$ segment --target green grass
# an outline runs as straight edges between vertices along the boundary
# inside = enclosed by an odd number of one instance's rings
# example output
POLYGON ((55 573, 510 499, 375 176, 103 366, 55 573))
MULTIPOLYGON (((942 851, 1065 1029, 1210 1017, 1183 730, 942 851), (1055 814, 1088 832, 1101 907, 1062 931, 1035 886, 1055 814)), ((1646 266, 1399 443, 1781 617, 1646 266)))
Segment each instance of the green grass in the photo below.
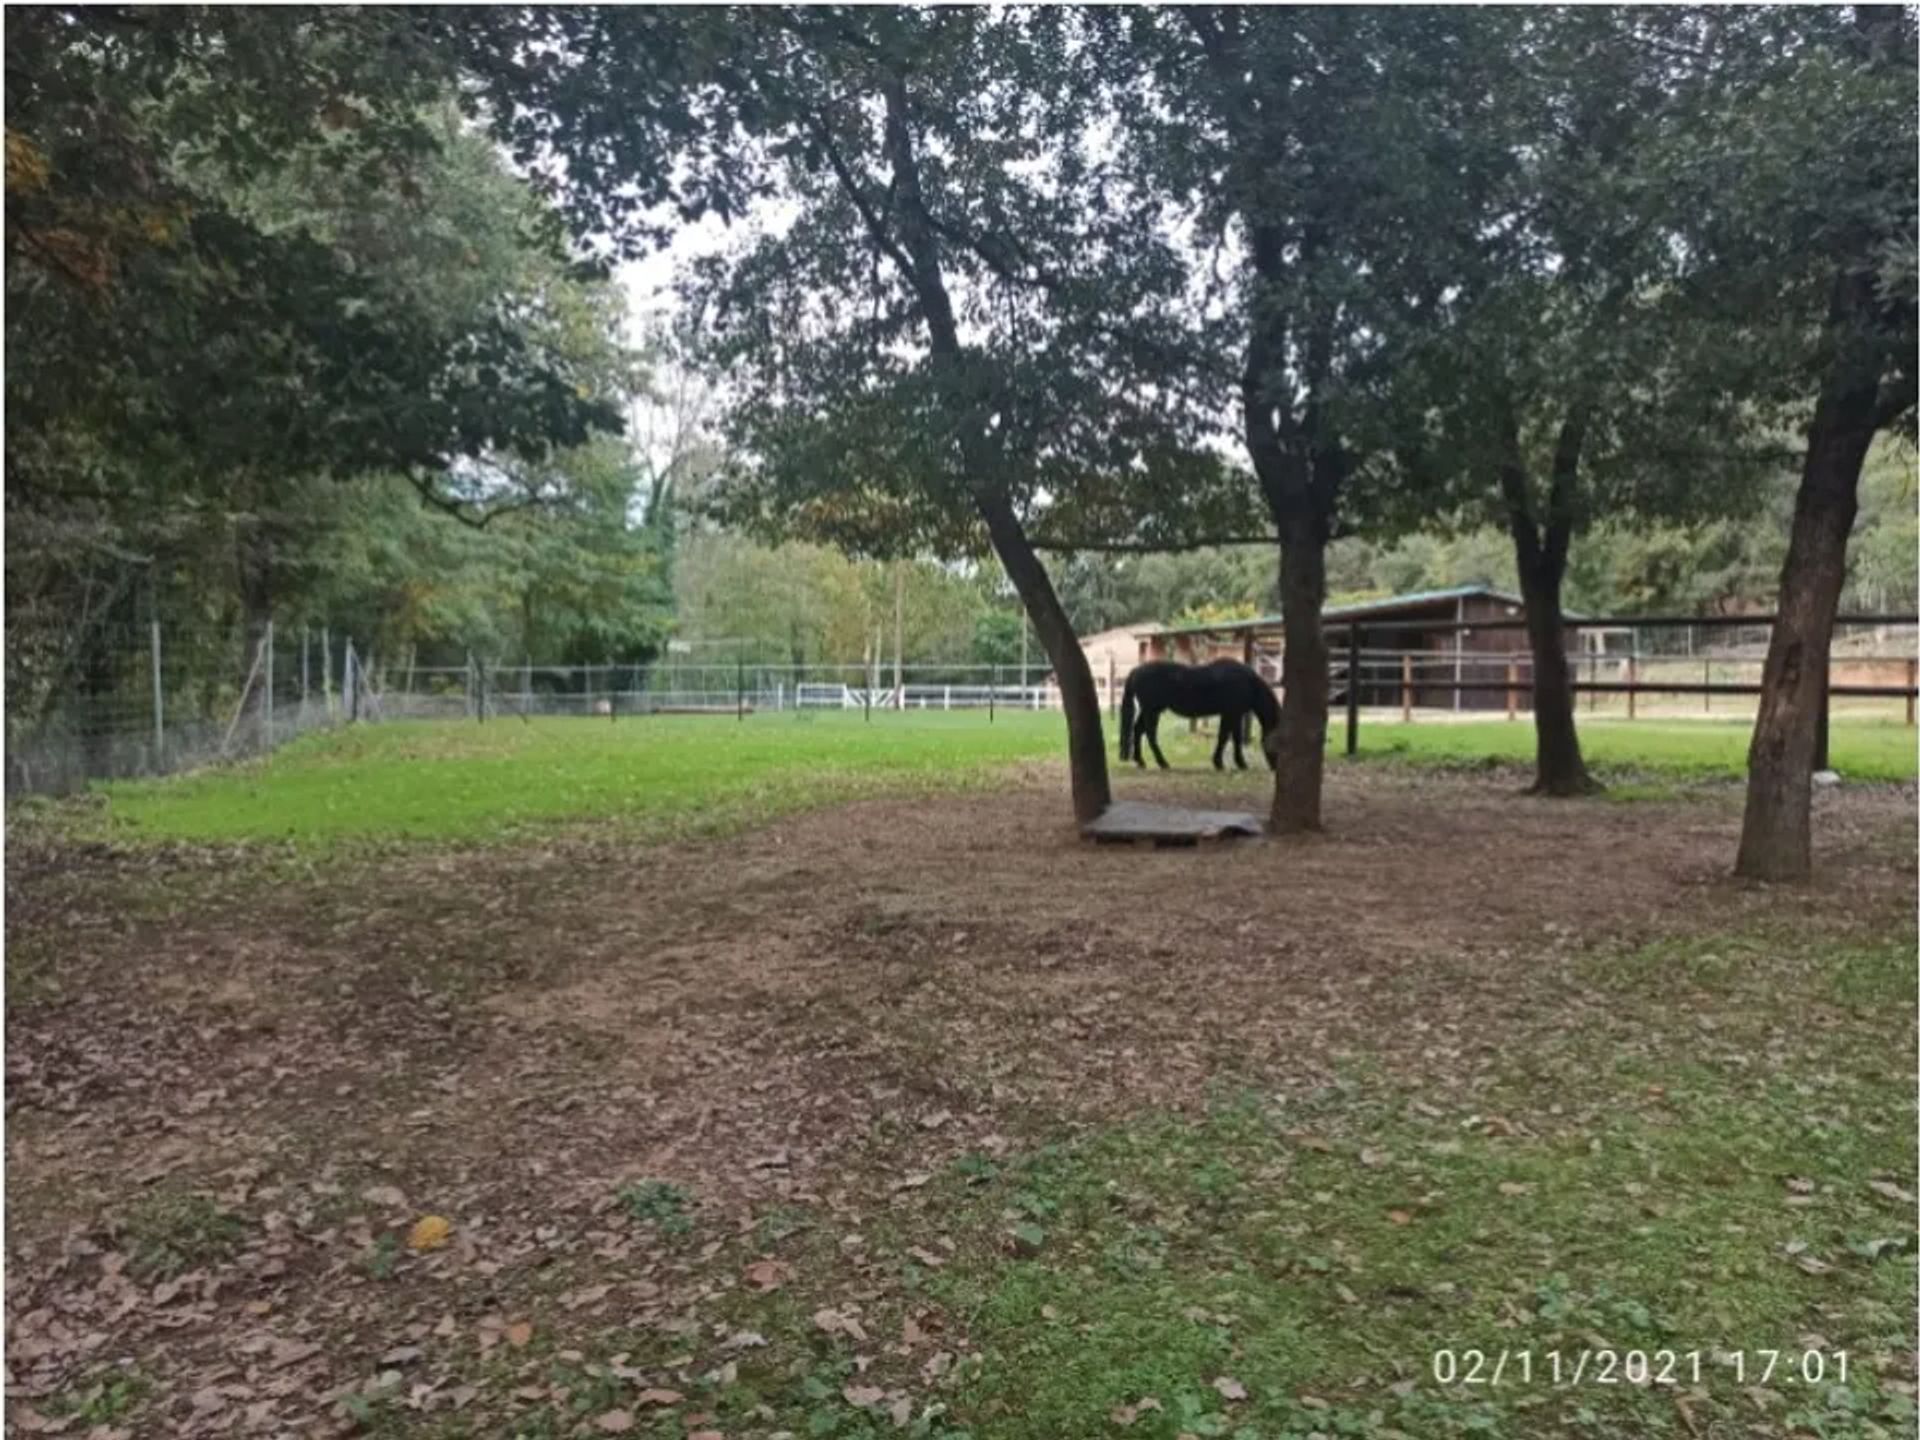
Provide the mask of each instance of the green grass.
POLYGON ((244 1225, 206 1196, 163 1189, 147 1192, 122 1219, 121 1230, 131 1273, 146 1279, 165 1279, 189 1269, 223 1259, 236 1249, 244 1235, 244 1225))
MULTIPOLYGON (((1910 1326, 1915 1300, 1913 1205, 1901 1197, 1915 1171, 1912 935, 1848 948, 1755 936, 1665 943, 1583 959, 1561 982, 1611 997, 1601 1027, 1552 1026, 1528 1052, 1464 1089, 1398 1084, 1366 1068, 1302 1100, 1228 1096, 1200 1117, 1148 1114, 996 1163, 963 1159, 927 1187, 922 1205, 865 1225, 866 1252, 895 1261, 899 1304, 913 1314, 930 1302, 962 1323, 973 1348, 941 1385, 937 1435, 1017 1440, 1368 1437, 1576 1437, 1636 1440, 1758 1433, 1864 1439, 1912 1433, 1910 1326), (1622 1366, 1570 1383, 1581 1352, 1638 1352, 1681 1384, 1622 1384, 1622 1366), (1656 998, 1710 995, 1711 1033, 1696 1029, 1697 1008, 1656 998), (916 1261, 934 1243, 950 1247, 938 1269, 916 1261), (1785 1354, 1763 1385, 1764 1350, 1785 1354)), ((735 1383, 704 1398, 728 1418, 765 1404, 795 1433, 869 1438, 891 1433, 885 1421, 843 1403, 836 1365, 871 1347, 824 1341, 799 1296, 734 1296, 730 1322, 770 1336, 735 1383)), ((813 1261, 827 1274, 846 1264, 833 1234, 815 1239, 813 1261)), ((870 1309, 865 1324, 878 1337, 900 1323, 870 1309)))
MULTIPOLYGON (((1603 777, 1610 772, 1701 779, 1744 779, 1751 721, 1636 721, 1580 718, 1579 731, 1584 756, 1603 777)), ((1511 722, 1504 720, 1420 723, 1362 721, 1359 758, 1457 766, 1497 760, 1525 766, 1533 761, 1534 727, 1524 718, 1511 722)), ((1835 721, 1830 730, 1830 761, 1843 777, 1870 782, 1913 779, 1920 768, 1916 753, 1916 731, 1896 721, 1835 721)), ((1344 746, 1342 719, 1336 714, 1330 730, 1330 745, 1344 746)))
POLYGON ((561 719, 476 724, 407 722, 357 727, 304 738, 251 765, 167 779, 104 786, 111 825, 125 835, 191 840, 286 839, 307 842, 400 838, 473 842, 513 838, 531 827, 578 821, 628 822, 644 833, 713 833, 801 808, 884 791, 950 787, 980 782, 1008 763, 1054 755, 1062 750, 1061 721, 1055 715, 1013 711, 995 717, 917 713, 873 718, 834 713, 731 718, 664 716, 607 723, 561 719))
MULTIPOLYGON (((1065 733, 1058 715, 1015 711, 998 715, 919 713, 863 717, 841 713, 758 715, 744 721, 679 715, 603 723, 570 719, 488 723, 410 722, 359 727, 307 737, 256 763, 161 780, 103 786, 108 824, 119 835, 200 841, 286 839, 309 844, 404 839, 465 842, 510 840, 538 827, 577 822, 624 823, 652 837, 718 833, 806 807, 872 794, 989 784, 1007 763, 1062 757, 1065 733)), ((1633 783, 1741 778, 1749 728, 1742 722, 1583 721, 1582 745, 1598 774, 1627 786, 1616 798, 1665 798, 1661 782, 1636 790, 1633 783)), ((1359 759, 1453 767, 1530 762, 1534 735, 1529 723, 1490 720, 1459 723, 1363 723, 1359 759)), ((1906 780, 1916 776, 1915 732, 1895 722, 1834 722, 1833 763, 1850 780, 1906 780)), ((1172 722, 1162 727, 1162 743, 1181 770, 1206 769, 1212 741, 1172 722)), ((1337 753, 1344 739, 1337 715, 1328 740, 1337 753)))

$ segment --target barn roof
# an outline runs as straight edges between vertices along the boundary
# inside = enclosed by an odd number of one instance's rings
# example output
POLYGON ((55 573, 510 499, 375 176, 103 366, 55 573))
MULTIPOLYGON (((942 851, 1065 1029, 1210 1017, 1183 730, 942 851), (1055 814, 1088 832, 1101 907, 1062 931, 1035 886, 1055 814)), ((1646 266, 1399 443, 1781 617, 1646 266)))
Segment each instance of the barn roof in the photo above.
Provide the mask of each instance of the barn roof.
MULTIPOLYGON (((1413 612, 1434 606, 1470 598, 1487 598, 1524 609, 1524 599, 1517 594, 1487 585, 1476 584, 1449 588, 1406 593, 1377 599, 1323 607, 1322 619, 1331 622, 1364 617, 1377 617, 1402 611, 1413 612)), ((1173 626, 1147 626, 1134 632, 1141 635, 1216 634, 1273 628, 1282 624, 1282 615, 1276 613, 1241 620, 1202 622, 1173 626)), ((1584 619, 1580 612, 1565 610, 1564 614, 1567 619, 1584 619)))

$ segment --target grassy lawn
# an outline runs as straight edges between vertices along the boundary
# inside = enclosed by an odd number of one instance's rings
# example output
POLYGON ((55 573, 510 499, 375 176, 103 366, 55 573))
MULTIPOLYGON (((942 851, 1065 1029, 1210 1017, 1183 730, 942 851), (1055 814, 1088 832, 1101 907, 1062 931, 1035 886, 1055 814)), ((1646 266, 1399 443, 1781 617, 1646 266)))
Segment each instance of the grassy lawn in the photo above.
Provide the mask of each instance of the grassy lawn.
MULTIPOLYGON (((311 735, 254 764, 163 780, 103 786, 113 829, 121 836, 193 840, 288 839, 311 843, 400 838, 461 842, 506 840, 531 828, 577 821, 626 823, 658 837, 720 832, 792 811, 873 793, 960 788, 990 782, 1008 763, 1059 758, 1065 740, 1058 715, 1015 711, 998 715, 918 713, 872 719, 838 712, 750 716, 744 723, 723 718, 671 716, 604 724, 565 718, 492 723, 402 722, 311 735)), ((1685 780, 1737 779, 1743 776, 1748 729, 1744 723, 1583 721, 1581 735, 1588 759, 1603 777, 1685 780)), ((1531 761, 1531 725, 1492 719, 1481 723, 1364 723, 1359 759, 1449 767, 1531 761)), ((1834 722, 1833 762, 1847 779, 1892 781, 1916 775, 1915 733, 1896 722, 1834 722)), ((1208 766, 1211 740, 1172 722, 1163 726, 1162 745, 1182 770, 1208 766)), ((1329 746, 1344 744, 1336 715, 1329 746)))
POLYGON ((312 842, 386 838, 492 842, 536 826, 569 821, 620 821, 663 836, 714 832, 799 809, 878 791, 947 788, 977 783, 1008 763, 1053 755, 1061 748, 1060 721, 1052 715, 1008 711, 989 723, 985 715, 914 713, 865 721, 856 713, 731 717, 663 716, 606 723, 556 718, 488 723, 404 722, 358 727, 309 736, 254 764, 177 778, 106 785, 111 820, 123 834, 193 840, 282 839, 312 842))
MULTIPOLYGON (((1601 773, 1639 773, 1680 778, 1744 778, 1751 721, 1636 721, 1580 718, 1579 733, 1585 758, 1601 773)), ((1529 720, 1450 723, 1361 722, 1359 758, 1462 766, 1493 759, 1531 764, 1534 740, 1529 720)), ((1834 719, 1829 733, 1832 765, 1845 778, 1882 781, 1913 779, 1917 772, 1916 731, 1896 721, 1850 721, 1834 719)), ((1344 746, 1342 719, 1337 714, 1330 729, 1330 745, 1344 746)))
MULTIPOLYGON (((1489 779, 1335 766, 1343 801, 1383 819, 1366 837, 1201 853, 1080 847, 1060 831, 1059 779, 1008 782, 1006 766, 1060 753, 1058 716, 801 717, 374 726, 308 738, 251 767, 107 789, 110 834, 220 841, 425 838, 455 849, 344 851, 328 866, 282 848, 15 847, 8 861, 10 1342, 24 1356, 9 1395, 48 1429, 197 1434, 259 1408, 261 1433, 758 1440, 1336 1440, 1880 1440, 1915 1430, 1916 1144, 1911 802, 1881 787, 1848 787, 1818 886, 1747 889, 1683 863, 1732 839, 1731 807, 1672 796, 1643 810, 1526 804, 1489 779), (899 805, 884 829, 823 810, 788 832, 648 850, 549 832, 564 821, 631 823, 642 837, 712 832, 866 793, 992 785, 952 832, 899 805), (125 1163, 125 1136, 168 1136, 149 1171, 125 1163)), ((1588 724, 1589 751, 1622 774, 1737 776, 1739 726, 1588 724)), ((1493 723, 1368 728, 1363 758, 1452 766, 1526 757, 1528 727, 1493 723)), ((1910 731, 1835 724, 1840 769, 1911 776, 1910 731)), ((1264 793, 1265 771, 1217 780, 1183 725, 1164 737, 1178 773, 1123 785, 1264 793)))
MULTIPOLYGON (((910 1387, 871 1354, 928 1312, 962 1318, 972 1347, 942 1379, 940 1403, 911 1405, 918 1435, 1034 1440, 1127 1436, 1291 1440, 1476 1436, 1692 1437, 1707 1434, 1875 1437, 1911 1434, 1916 1414, 1907 1360, 1915 1290, 1912 939, 1845 948, 1748 936, 1592 956, 1565 980, 1613 1010, 1614 1024, 1547 1034, 1468 1096, 1393 1084, 1365 1064, 1303 1102, 1281 1106, 1255 1093, 1223 1095, 1201 1118, 1152 1114, 1014 1155, 966 1154, 890 1209, 856 1224, 869 1296, 856 1335, 839 1335, 793 1295, 733 1294, 722 1325, 767 1340, 695 1398, 724 1428, 872 1440, 896 1432, 888 1406, 910 1387), (1700 1014, 1661 995, 1713 996, 1700 1014)), ((844 1226, 808 1223, 758 1239, 796 1281, 828 1287, 848 1259, 844 1226)), ((647 1433, 678 1437, 672 1416, 647 1433)))

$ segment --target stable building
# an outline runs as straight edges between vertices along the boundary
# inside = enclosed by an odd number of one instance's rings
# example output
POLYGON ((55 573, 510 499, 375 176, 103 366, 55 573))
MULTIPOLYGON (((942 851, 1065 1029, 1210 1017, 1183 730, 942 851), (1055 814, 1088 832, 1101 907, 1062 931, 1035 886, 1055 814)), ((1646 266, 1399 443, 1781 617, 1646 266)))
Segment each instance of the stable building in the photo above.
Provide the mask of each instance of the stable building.
MULTIPOLYGON (((1470 585, 1328 606, 1321 613, 1329 635, 1335 697, 1346 694, 1346 627, 1357 627, 1360 652, 1359 697, 1361 705, 1460 710, 1502 710, 1529 705, 1533 670, 1526 632, 1524 598, 1487 585, 1470 585)), ((1135 628, 1139 661, 1167 659, 1193 664, 1229 657, 1252 665, 1277 686, 1285 642, 1281 615, 1273 614, 1242 620, 1135 628)), ((1609 631, 1568 629, 1565 636, 1570 661, 1605 652, 1609 631)))

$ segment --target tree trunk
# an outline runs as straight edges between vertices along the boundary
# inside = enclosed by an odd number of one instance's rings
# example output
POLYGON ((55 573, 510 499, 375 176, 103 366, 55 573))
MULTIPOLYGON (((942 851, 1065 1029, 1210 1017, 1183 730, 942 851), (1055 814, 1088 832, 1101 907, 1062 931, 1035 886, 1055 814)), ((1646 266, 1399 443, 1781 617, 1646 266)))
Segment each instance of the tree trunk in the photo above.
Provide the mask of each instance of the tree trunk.
POLYGON ((1530 793, 1558 797, 1586 796, 1602 788, 1587 772, 1579 743, 1567 656, 1561 591, 1573 529, 1573 518, 1587 417, 1584 407, 1575 404, 1564 417, 1557 435, 1545 505, 1546 524, 1540 527, 1520 443, 1518 422, 1510 407, 1503 414, 1505 459, 1498 476, 1521 585, 1533 668, 1533 703, 1536 738, 1536 778, 1530 793))
MULTIPOLYGON (((983 425, 991 406, 989 373, 963 347, 940 263, 940 247, 921 190, 904 78, 894 74, 884 81, 885 143, 895 182, 889 198, 899 217, 899 251, 927 326, 930 351, 954 415, 961 454, 976 506, 994 548, 1048 654, 1060 689, 1068 729, 1071 788, 1076 817, 1082 824, 1098 817, 1111 802, 1099 700, 1090 668, 1071 623, 1001 484, 1000 463, 983 425)), ((880 223, 862 210, 883 251, 893 248, 880 223)))
POLYGON ((1284 638, 1279 746, 1269 828, 1276 834, 1312 832, 1322 829, 1322 795, 1329 696, 1329 660, 1321 614, 1325 591, 1325 543, 1309 515, 1281 523, 1281 598, 1284 638))
POLYGON ((1112 802, 1099 697, 1090 666, 1067 614, 1008 500, 1000 494, 982 493, 975 500, 994 547, 1049 658, 1059 686, 1068 732, 1071 789, 1076 818, 1083 824, 1100 816, 1112 802))
POLYGON ((1547 555, 1536 555, 1531 565, 1523 558, 1518 570, 1524 601, 1533 675, 1533 706, 1536 737, 1536 777, 1530 793, 1558 797, 1588 795, 1602 788, 1586 771, 1576 726, 1574 697, 1565 645, 1565 630, 1561 599, 1562 566, 1553 563, 1547 555))
MULTIPOLYGON (((1846 544, 1856 513, 1859 475, 1875 429, 1878 376, 1835 362, 1824 384, 1811 422, 1792 529, 1763 676, 1760 706, 1749 750, 1746 803, 1735 874, 1752 879, 1790 881, 1808 878, 1811 872, 1811 780, 1822 694, 1828 670, 1832 628, 1845 578, 1846 544)), ((1839 278, 1830 313, 1841 321, 1872 304, 1871 276, 1850 273, 1839 278)))

